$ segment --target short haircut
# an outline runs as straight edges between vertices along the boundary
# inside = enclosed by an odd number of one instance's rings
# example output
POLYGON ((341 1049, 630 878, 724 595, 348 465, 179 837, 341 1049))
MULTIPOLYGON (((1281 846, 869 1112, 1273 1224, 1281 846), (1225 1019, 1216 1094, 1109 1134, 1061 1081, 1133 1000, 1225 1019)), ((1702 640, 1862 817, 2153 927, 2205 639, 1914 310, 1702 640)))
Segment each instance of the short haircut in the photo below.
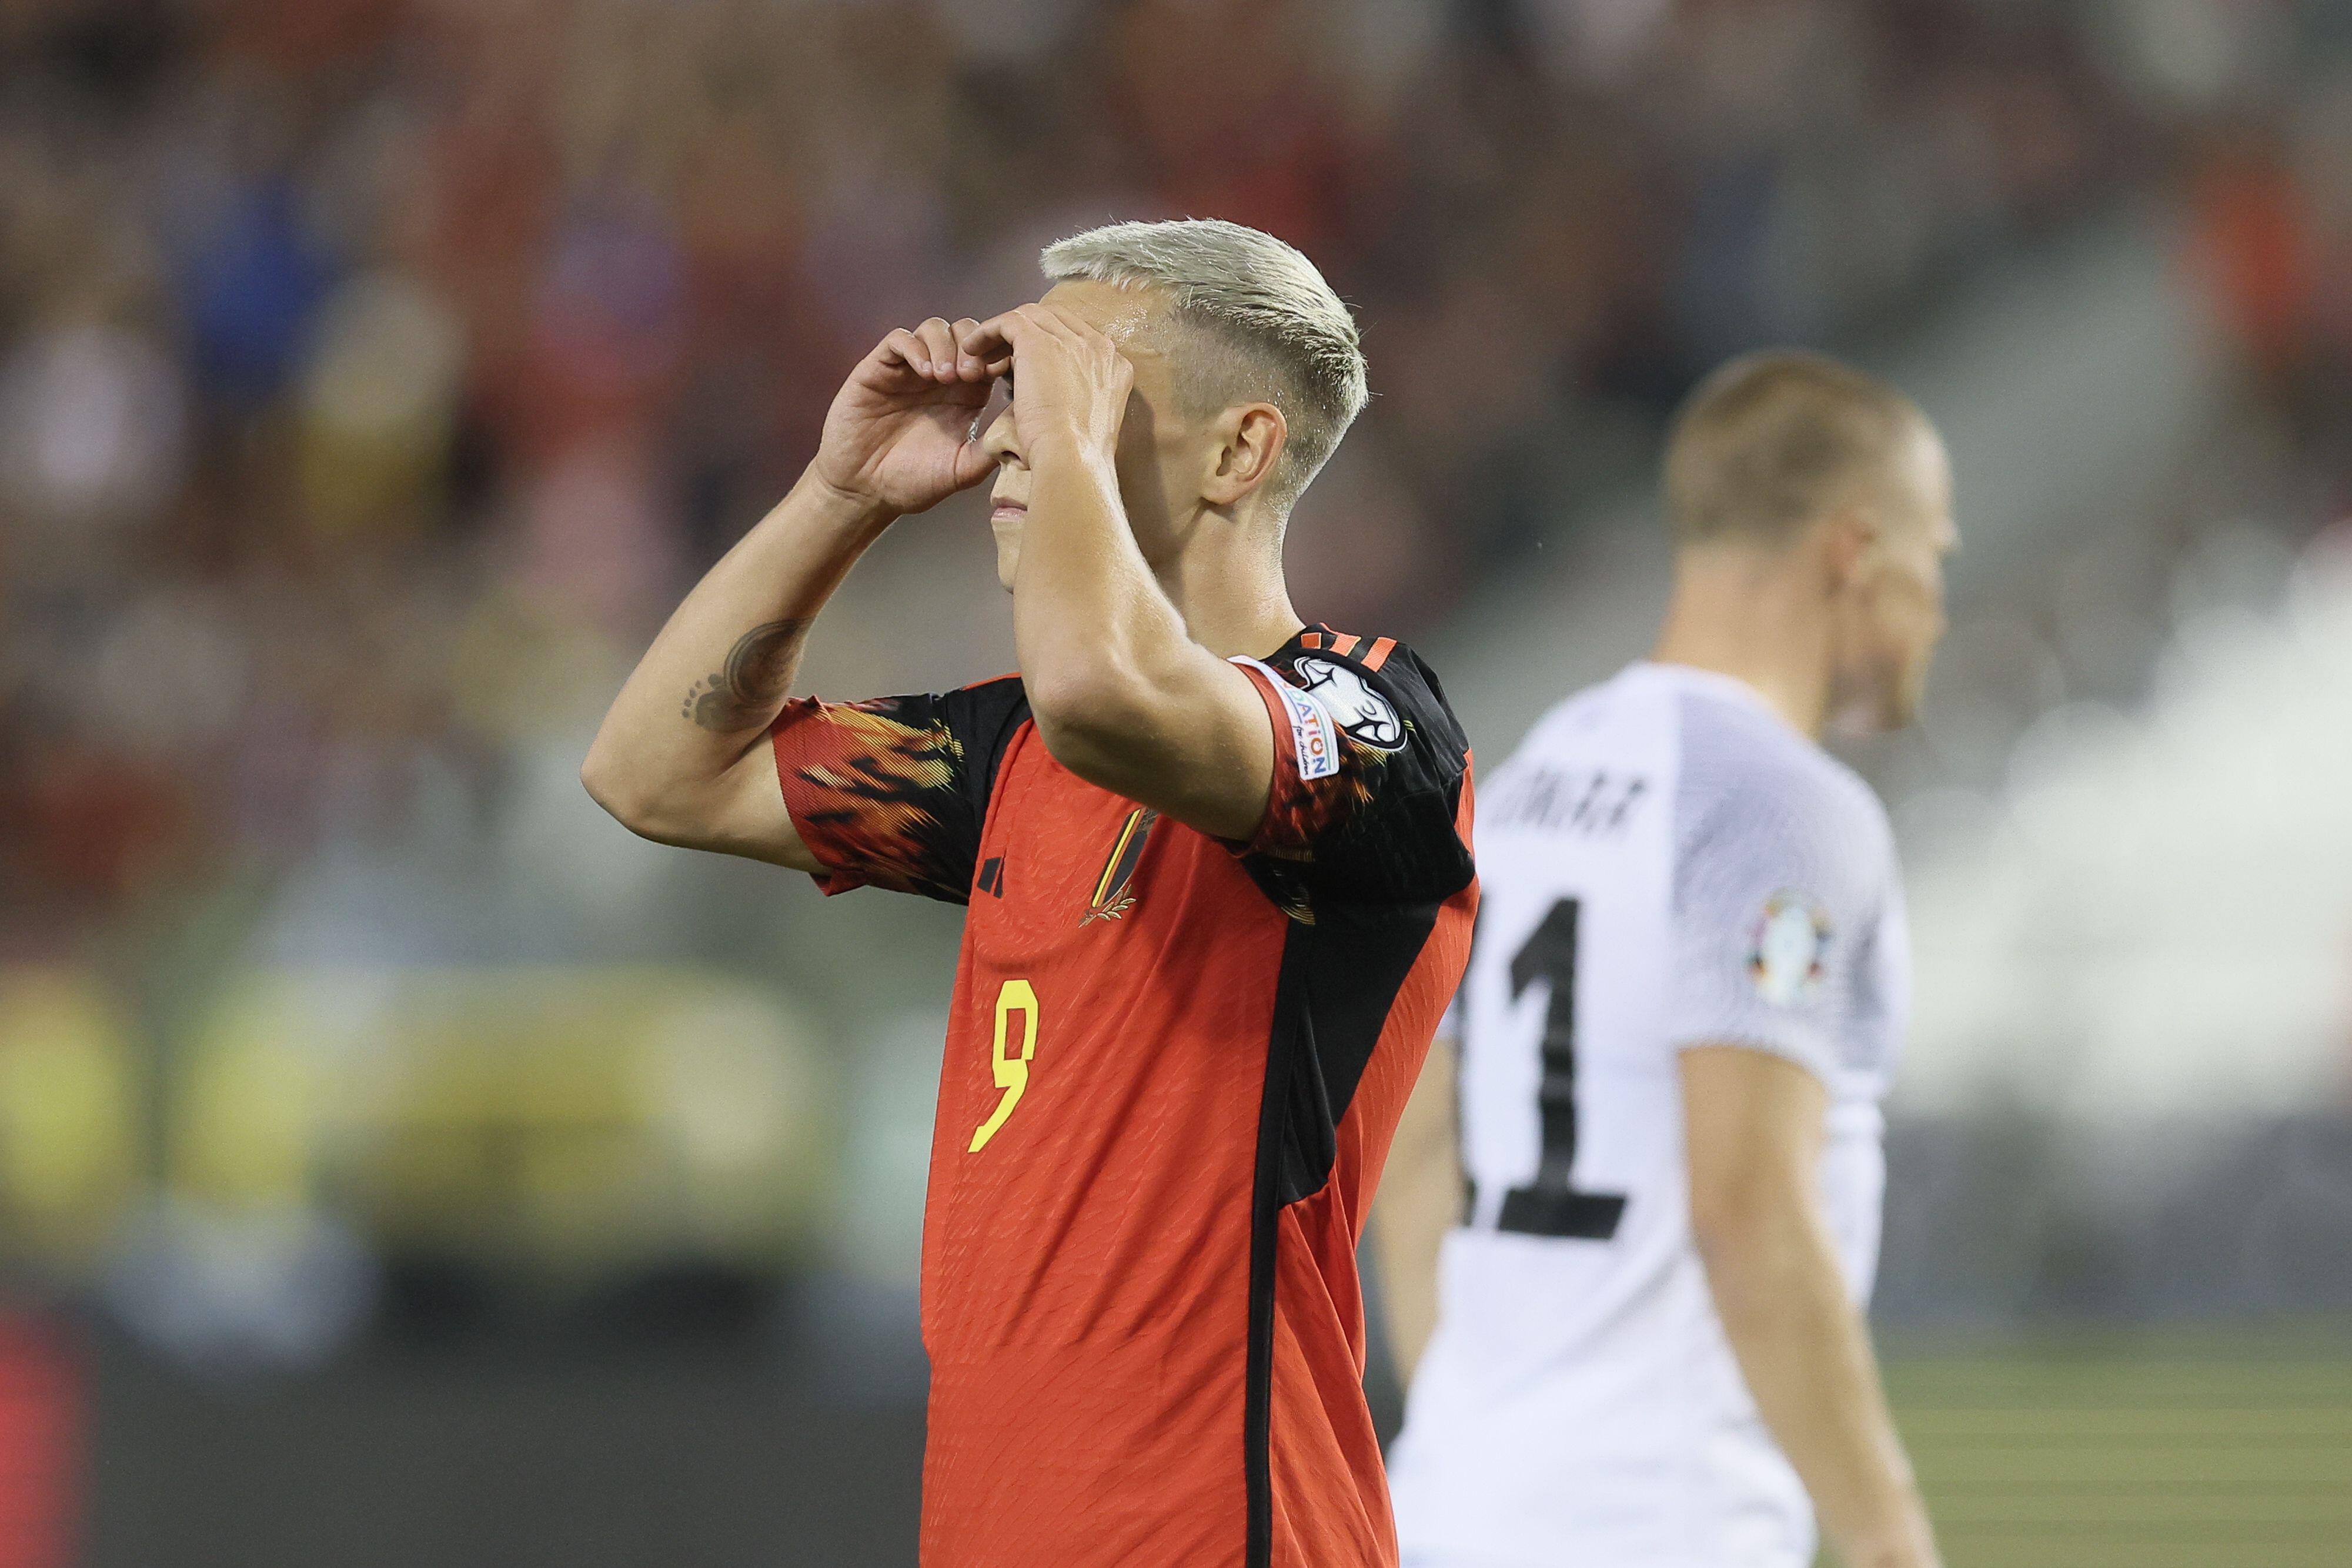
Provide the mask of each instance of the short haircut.
POLYGON ((1045 249, 1042 270, 1055 283, 1081 279, 1123 287, 1157 288, 1169 296, 1174 323, 1200 333, 1212 351, 1181 355, 1176 363, 1177 392, 1197 412, 1207 413, 1244 400, 1269 402, 1284 414, 1288 440, 1268 490, 1278 507, 1286 510, 1327 461, 1367 400, 1366 367, 1355 319, 1315 267, 1296 248, 1266 234, 1226 221, 1188 220, 1115 224, 1072 235, 1045 249))
POLYGON ((1665 498, 1675 543, 1685 546, 1737 538, 1770 543, 1788 541, 1815 517, 1842 505, 1898 452, 1906 437, 1927 423, 1915 402, 1888 383, 1824 355, 1799 350, 1773 350, 1740 357, 1714 371, 1691 394, 1672 422, 1664 465, 1665 498))

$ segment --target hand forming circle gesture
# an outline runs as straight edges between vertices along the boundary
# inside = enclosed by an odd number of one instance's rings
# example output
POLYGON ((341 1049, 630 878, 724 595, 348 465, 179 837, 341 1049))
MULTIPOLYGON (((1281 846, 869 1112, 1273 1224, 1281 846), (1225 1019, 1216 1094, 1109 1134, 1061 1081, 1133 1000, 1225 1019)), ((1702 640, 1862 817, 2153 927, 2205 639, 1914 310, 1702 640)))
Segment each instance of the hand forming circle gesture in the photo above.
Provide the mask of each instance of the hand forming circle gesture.
POLYGON ((1039 303, 1025 305, 977 324, 959 336, 960 348, 969 362, 1008 366, 1016 390, 1012 407, 1018 448, 1034 462, 1038 452, 1067 442, 1082 454, 1109 460, 1114 454, 1134 379, 1134 368, 1109 336, 1064 307, 1039 303))
POLYGON ((923 511, 987 476, 993 465, 971 429, 1003 367, 958 351, 958 342, 979 329, 979 322, 932 318, 913 329, 894 329, 852 371, 828 411, 814 466, 817 476, 834 488, 903 514, 923 511))

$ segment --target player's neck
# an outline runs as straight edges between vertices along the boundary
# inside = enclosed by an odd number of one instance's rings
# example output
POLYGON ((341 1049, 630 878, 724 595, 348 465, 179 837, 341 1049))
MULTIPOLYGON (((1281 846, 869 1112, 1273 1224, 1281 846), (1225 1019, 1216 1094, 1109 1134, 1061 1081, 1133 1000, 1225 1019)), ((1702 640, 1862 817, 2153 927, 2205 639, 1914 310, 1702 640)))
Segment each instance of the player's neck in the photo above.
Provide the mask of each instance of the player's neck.
POLYGON ((1806 591, 1799 574, 1787 570, 1782 562, 1736 555, 1686 556, 1676 561, 1675 582, 1664 625, 1651 655, 1656 661, 1718 673, 1746 684, 1798 731, 1818 740, 1826 729, 1831 693, 1830 625, 1821 605, 1806 591))
POLYGON ((1222 657, 1242 655, 1262 659, 1282 647, 1303 625, 1289 599, 1277 552, 1267 551, 1239 539, 1202 540, 1156 569, 1159 581, 1183 619, 1192 641, 1222 657))

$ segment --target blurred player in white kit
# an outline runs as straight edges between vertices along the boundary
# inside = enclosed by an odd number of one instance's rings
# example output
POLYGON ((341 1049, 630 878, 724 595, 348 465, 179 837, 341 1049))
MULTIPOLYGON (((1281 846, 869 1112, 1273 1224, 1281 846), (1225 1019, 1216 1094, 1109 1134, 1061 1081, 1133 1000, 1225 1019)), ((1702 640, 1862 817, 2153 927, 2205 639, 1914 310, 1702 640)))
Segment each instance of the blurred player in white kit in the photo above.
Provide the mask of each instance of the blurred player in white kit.
POLYGON ((1391 1466, 1404 1568, 1808 1568, 1818 1526, 1849 1568, 1935 1568, 1933 1534, 1885 1403, 1864 1313, 1877 1256, 1884 1176, 1882 1106, 1906 1021, 1908 956, 1901 893, 1885 813, 1867 785, 1817 744, 1832 723, 1907 723, 1944 625, 1942 560, 1957 544, 1948 457, 1933 425, 1897 391, 1832 360, 1785 351, 1738 360, 1706 381, 1675 420, 1664 482, 1675 547, 1674 592, 1654 656, 1549 711, 1484 790, 1475 840, 1485 894, 1467 978, 1397 1137, 1374 1218, 1409 1405, 1391 1466))

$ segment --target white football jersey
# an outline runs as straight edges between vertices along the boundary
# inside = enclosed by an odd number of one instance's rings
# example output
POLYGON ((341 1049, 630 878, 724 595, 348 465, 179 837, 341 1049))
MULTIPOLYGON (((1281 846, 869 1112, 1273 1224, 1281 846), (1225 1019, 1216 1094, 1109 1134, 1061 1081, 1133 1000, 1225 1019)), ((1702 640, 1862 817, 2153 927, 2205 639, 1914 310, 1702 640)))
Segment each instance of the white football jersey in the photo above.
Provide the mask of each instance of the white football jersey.
POLYGON ((1907 945, 1889 824, 1869 787, 1733 679, 1685 667, 1642 663, 1552 709, 1482 790, 1475 838, 1483 895, 1473 954, 1455 1011, 1466 1217, 1443 1245, 1438 1326, 1412 1385, 1391 1475, 1405 1568, 1807 1568, 1815 1544, 1807 1495, 1759 1419, 1715 1312, 1690 1226, 1676 1051, 1725 1041, 1785 1055, 1820 1076, 1831 1092, 1821 1196, 1853 1296, 1864 1301, 1875 1266, 1884 1174, 1881 1111, 1907 1010, 1907 945))

